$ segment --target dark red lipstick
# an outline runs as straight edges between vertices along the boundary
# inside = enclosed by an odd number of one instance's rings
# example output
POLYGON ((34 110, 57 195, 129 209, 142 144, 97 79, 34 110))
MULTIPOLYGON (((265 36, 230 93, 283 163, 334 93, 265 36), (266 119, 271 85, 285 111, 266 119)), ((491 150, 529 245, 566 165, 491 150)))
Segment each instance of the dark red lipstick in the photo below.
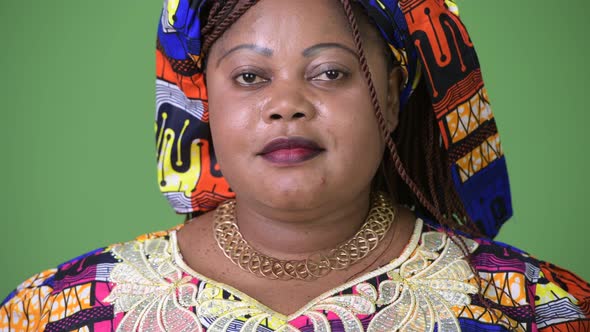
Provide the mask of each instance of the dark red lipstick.
POLYGON ((313 158, 320 154, 325 150, 314 141, 300 137, 289 137, 285 138, 277 138, 270 141, 258 154, 260 156, 266 160, 277 164, 288 165, 297 164, 313 158))

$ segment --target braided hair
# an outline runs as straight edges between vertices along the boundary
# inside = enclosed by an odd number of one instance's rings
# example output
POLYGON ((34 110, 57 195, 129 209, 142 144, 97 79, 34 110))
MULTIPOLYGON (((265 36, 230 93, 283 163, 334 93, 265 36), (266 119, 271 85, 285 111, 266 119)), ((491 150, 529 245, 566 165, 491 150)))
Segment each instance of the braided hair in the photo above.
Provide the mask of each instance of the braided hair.
MULTIPOLYGON (((370 19, 362 7, 351 0, 339 0, 349 23, 352 33, 362 72, 367 85, 380 130, 386 143, 386 149, 378 172, 373 181, 374 189, 388 192, 398 203, 415 208, 440 224, 453 242, 459 246, 468 261, 479 290, 477 296, 485 308, 491 309, 490 303, 482 296, 482 283, 472 261, 472 257, 463 238, 452 234, 457 231, 474 236, 482 236, 481 232, 469 216, 452 182, 450 157, 442 145, 440 129, 434 125, 436 120, 424 80, 420 81, 405 107, 400 113, 398 125, 393 134, 388 128, 383 110, 380 105, 364 51, 361 32, 357 21, 359 17, 370 19)), ((230 26, 251 7, 256 4, 258 0, 228 0, 215 2, 211 4, 202 30, 203 42, 203 52, 206 56, 212 45, 225 31, 230 26)), ((387 70, 392 70, 399 64, 390 59, 387 70)), ((494 311, 490 310, 491 315, 498 317, 494 311)))
MULTIPOLYGON (((379 127, 387 146, 380 169, 373 183, 374 188, 388 192, 398 203, 415 208, 450 230, 456 230, 473 235, 481 235, 475 224, 470 219, 453 185, 448 156, 439 139, 440 135, 438 127, 434 125, 435 121, 431 103, 423 79, 417 87, 405 108, 400 113, 399 123, 394 133, 388 129, 384 113, 379 103, 363 46, 362 35, 356 18, 362 15, 368 17, 361 7, 350 0, 340 0, 351 29, 362 72, 366 81, 379 127)), ((202 50, 206 56, 211 47, 232 24, 251 7, 256 4, 258 0, 227 0, 207 2, 202 12, 204 25, 201 31, 203 38, 202 50)), ((394 64, 388 69, 392 70, 398 64, 394 64)))

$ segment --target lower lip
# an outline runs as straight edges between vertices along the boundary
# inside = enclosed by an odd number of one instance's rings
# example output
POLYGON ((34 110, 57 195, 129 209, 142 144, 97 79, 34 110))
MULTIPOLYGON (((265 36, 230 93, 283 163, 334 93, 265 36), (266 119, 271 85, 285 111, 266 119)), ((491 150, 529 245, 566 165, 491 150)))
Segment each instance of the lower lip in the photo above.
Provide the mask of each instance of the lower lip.
POLYGON ((318 155, 324 151, 322 150, 318 150, 302 148, 295 148, 293 149, 282 149, 267 153, 261 155, 262 158, 273 163, 283 165, 291 165, 298 164, 316 157, 318 155))

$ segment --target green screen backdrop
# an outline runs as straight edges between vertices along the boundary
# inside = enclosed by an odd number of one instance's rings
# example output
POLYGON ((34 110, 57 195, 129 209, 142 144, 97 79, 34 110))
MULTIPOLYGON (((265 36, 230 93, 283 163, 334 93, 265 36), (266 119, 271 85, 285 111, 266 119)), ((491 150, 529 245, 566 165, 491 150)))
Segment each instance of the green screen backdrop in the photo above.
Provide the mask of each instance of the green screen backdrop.
MULTIPOLYGON (((4 297, 19 283, 33 274, 101 246, 129 240, 142 233, 165 229, 182 222, 182 217, 174 214, 157 188, 154 139, 154 89, 155 35, 162 0, 90 1, 0 1, 0 148, 0 187, 0 298, 4 297)), ((536 256, 575 271, 586 280, 590 279, 588 252, 590 247, 588 151, 586 127, 590 119, 587 104, 590 71, 587 63, 590 1, 580 0, 563 2, 531 0, 459 0, 461 12, 477 48, 506 154, 511 178, 515 215, 504 227, 498 239, 521 248, 536 256)))

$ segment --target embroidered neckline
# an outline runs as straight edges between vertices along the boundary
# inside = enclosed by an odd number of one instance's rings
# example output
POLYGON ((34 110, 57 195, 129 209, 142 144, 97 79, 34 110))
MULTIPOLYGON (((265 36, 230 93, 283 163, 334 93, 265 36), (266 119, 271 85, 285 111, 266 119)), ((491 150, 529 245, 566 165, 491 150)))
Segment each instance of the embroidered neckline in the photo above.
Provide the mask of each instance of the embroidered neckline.
POLYGON ((471 304, 470 294, 477 294, 478 288, 474 285, 473 272, 464 255, 474 252, 478 246, 477 242, 461 236, 462 247, 445 233, 438 231, 422 232, 423 221, 418 219, 410 240, 398 258, 386 265, 320 295, 292 314, 287 316, 275 311, 235 288, 206 277, 187 266, 179 250, 175 231, 160 234, 156 237, 133 241, 113 246, 110 252, 118 260, 108 277, 113 284, 113 289, 104 301, 114 304, 114 313, 122 316, 116 331, 131 331, 144 330, 186 332, 197 331, 225 332, 229 331, 256 332, 261 325, 275 332, 301 332, 300 328, 313 324, 313 330, 319 332, 331 332, 331 321, 338 320, 348 332, 409 331, 433 331, 437 323, 440 331, 459 332, 461 328, 457 316, 456 309, 471 304), (370 280, 378 276, 385 276, 376 286, 370 280), (366 328, 360 318, 372 316, 366 328), (351 289, 352 293, 341 294, 345 289, 351 289))
POLYGON ((414 229, 409 241, 399 256, 387 264, 381 267, 360 276, 337 287, 329 290, 321 294, 308 302, 294 313, 287 315, 278 312, 261 303, 253 297, 243 292, 236 288, 203 275, 189 267, 185 262, 183 257, 180 251, 176 234, 177 230, 171 231, 169 235, 174 263, 186 273, 198 279, 202 282, 213 285, 225 290, 234 295, 238 296, 241 300, 254 305, 263 311, 275 317, 277 317, 286 321, 290 321, 298 317, 315 305, 323 300, 361 283, 393 270, 403 264, 412 254, 418 246, 422 232, 423 224, 423 219, 417 218, 415 224, 414 229))

